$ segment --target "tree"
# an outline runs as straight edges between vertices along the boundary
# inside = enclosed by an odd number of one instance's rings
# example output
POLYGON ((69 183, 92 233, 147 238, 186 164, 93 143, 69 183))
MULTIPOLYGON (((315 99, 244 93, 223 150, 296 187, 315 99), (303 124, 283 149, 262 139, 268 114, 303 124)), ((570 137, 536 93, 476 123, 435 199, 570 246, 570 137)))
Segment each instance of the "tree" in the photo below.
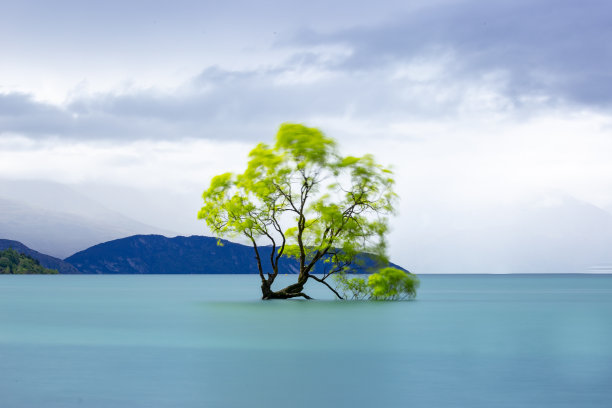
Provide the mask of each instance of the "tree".
POLYGON ((387 265, 385 235, 388 230, 388 216, 392 214, 396 195, 393 191, 394 182, 391 171, 376 163, 371 155, 356 157, 339 155, 334 140, 324 135, 320 130, 297 124, 283 124, 278 131, 274 145, 258 144, 250 153, 246 170, 241 174, 224 173, 213 178, 208 189, 202 195, 204 203, 198 215, 218 237, 229 236, 244 236, 252 243, 259 273, 263 299, 284 299, 296 297, 310 298, 303 290, 307 280, 312 279, 328 287, 339 298, 343 297, 327 280, 332 274, 349 272, 355 263, 364 260, 364 255, 380 265, 387 265), (293 256, 299 261, 299 272, 296 283, 275 291, 272 286, 279 272, 279 261, 282 256, 293 256), (317 276, 312 273, 314 265, 325 264, 325 274, 317 276), (262 250, 262 241, 271 244, 271 252, 262 250))
POLYGON ((419 285, 419 281, 415 275, 407 273, 402 270, 392 267, 385 267, 379 271, 370 275, 367 279, 359 277, 348 278, 345 273, 340 273, 336 276, 339 288, 342 292, 345 298, 351 297, 352 299, 395 300, 402 300, 416 297, 416 290, 419 285))

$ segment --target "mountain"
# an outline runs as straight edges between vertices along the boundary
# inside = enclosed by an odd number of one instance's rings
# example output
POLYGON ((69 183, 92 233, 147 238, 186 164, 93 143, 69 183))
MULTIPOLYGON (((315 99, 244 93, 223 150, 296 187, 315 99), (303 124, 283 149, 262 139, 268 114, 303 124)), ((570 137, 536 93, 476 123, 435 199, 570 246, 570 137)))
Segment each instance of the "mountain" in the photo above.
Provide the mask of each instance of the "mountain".
POLYGON ((11 248, 3 250, 0 250, 0 274, 56 274, 59 272, 54 269, 49 269, 41 266, 39 262, 33 258, 17 251, 11 248))
MULTIPOLYGON (((160 235, 138 235, 99 244, 68 257, 65 261, 70 263, 84 273, 91 274, 258 274, 257 266, 252 247, 221 240, 222 246, 217 245, 217 238, 198 236, 168 238, 160 235)), ((283 257, 280 262, 280 273, 298 273, 300 264, 294 259, 283 257)), ((260 247, 260 253, 263 260, 270 256, 271 247, 260 247)), ((314 273, 322 273, 324 265, 320 264, 314 273)), ((373 264, 372 260, 366 260, 366 265, 373 264)))
POLYGON ((72 265, 62 260, 36 251, 31 249, 19 242, 10 240, 0 239, 0 251, 11 248, 20 253, 31 257, 39 262, 43 267, 56 270, 61 274, 78 274, 81 272, 72 265))
POLYGON ((17 240, 28 246, 56 257, 62 258, 98 243, 139 233, 173 233, 131 219, 105 207, 62 184, 38 181, 16 181, 0 180, 0 238, 17 240))

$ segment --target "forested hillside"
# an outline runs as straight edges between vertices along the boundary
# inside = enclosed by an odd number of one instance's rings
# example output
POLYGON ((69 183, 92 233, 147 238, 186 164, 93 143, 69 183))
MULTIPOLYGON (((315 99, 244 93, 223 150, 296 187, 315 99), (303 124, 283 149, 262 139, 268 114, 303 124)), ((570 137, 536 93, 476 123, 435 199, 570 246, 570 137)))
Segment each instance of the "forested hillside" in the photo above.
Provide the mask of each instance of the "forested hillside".
POLYGON ((0 274, 56 274, 59 272, 54 269, 47 269, 40 265, 39 261, 27 255, 20 253, 13 249, 11 248, 0 251, 0 274))

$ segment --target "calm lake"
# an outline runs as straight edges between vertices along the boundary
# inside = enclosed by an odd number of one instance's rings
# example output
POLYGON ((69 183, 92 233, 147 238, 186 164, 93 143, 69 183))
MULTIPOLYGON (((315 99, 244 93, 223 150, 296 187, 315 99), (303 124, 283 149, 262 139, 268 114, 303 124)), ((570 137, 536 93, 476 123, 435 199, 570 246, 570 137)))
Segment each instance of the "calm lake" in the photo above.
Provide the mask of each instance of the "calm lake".
POLYGON ((58 407, 175 407, 428 407, 612 407, 612 275, 423 275, 417 300, 409 302, 334 302, 323 287, 312 286, 307 293, 324 301, 259 301, 258 276, 179 275, 67 276, 0 276, 0 407, 58 407))

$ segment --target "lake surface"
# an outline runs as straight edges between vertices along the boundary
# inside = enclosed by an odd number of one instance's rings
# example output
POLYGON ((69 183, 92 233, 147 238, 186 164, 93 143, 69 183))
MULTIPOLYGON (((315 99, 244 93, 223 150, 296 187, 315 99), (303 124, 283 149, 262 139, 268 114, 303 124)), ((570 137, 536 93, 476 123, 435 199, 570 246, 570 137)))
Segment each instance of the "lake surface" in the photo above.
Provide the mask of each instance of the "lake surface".
POLYGON ((9 408, 134 407, 429 407, 612 407, 612 275, 422 275, 418 299, 410 302, 339 302, 332 299, 323 287, 312 286, 306 293, 327 301, 259 301, 258 276, 173 275, 172 276, 0 276, 0 406, 9 408))

